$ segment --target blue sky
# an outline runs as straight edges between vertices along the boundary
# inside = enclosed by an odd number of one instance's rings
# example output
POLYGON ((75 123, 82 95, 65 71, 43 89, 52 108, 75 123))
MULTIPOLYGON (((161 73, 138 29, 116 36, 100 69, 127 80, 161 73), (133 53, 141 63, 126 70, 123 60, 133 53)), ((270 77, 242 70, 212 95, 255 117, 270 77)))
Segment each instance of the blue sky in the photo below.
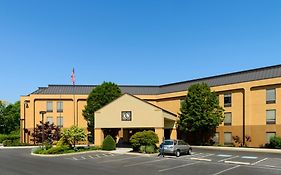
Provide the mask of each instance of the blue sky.
POLYGON ((17 0, 0 0, 0 72, 1 78, 0 99, 12 102, 17 101, 21 95, 25 95, 35 90, 39 87, 51 84, 71 84, 71 72, 73 67, 75 68, 76 84, 99 84, 105 81, 111 81, 118 84, 139 85, 157 85, 255 68, 279 64, 281 59, 281 1, 275 0, 231 0, 186 0, 182 1, 160 0, 156 1, 146 0, 127 1, 108 0, 104 1, 86 0, 31 0, 27 1, 17 0))

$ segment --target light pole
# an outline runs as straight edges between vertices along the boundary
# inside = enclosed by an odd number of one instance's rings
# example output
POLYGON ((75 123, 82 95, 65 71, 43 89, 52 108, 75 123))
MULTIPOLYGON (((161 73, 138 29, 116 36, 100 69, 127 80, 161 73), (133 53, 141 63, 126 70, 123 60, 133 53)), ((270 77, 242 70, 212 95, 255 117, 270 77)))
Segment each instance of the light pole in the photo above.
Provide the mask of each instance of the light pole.
POLYGON ((41 116, 42 121, 41 119, 42 123, 42 145, 43 147, 44 139, 44 114, 46 114, 46 111, 41 111, 39 112, 41 116))
POLYGON ((29 108, 28 103, 29 102, 25 100, 24 103, 24 119, 22 120, 23 122, 23 132, 24 136, 23 134, 24 138, 24 143, 26 143, 26 132, 25 134, 26 126, 26 121, 25 123, 26 117, 26 108, 29 108))

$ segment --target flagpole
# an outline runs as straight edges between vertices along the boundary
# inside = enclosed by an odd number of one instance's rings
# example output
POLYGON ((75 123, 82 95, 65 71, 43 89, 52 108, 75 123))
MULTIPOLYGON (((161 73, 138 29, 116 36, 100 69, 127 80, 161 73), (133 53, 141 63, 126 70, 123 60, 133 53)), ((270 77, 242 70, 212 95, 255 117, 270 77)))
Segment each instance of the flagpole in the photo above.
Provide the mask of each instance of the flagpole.
POLYGON ((75 75, 74 68, 73 68, 71 77, 72 79, 73 89, 72 87, 73 99, 73 117, 74 125, 76 125, 75 122, 75 75))

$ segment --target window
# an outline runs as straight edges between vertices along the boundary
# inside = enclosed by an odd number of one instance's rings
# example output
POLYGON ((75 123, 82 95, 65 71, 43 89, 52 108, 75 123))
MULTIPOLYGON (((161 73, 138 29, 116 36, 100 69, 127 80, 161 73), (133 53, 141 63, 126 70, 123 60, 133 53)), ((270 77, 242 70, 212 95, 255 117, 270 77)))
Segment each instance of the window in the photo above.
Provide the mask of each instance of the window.
POLYGON ((224 144, 227 145, 232 144, 232 133, 230 132, 225 132, 224 135, 224 144))
POLYGON ((63 112, 63 102, 62 101, 58 101, 57 104, 57 112, 63 112))
POLYGON ((63 126, 63 117, 59 116, 58 118, 57 116, 57 126, 60 128, 64 127, 63 126))
POLYGON ((51 123, 49 124, 55 123, 53 121, 53 117, 49 116, 47 116, 46 121, 47 122, 51 123))
POLYGON ((231 93, 227 94, 224 94, 224 107, 231 107, 231 93))
POLYGON ((266 92, 266 104, 268 104, 275 103, 276 97, 276 93, 275 89, 267 89, 266 92))
POLYGON ((224 120, 224 124, 225 126, 229 126, 232 125, 232 113, 231 112, 227 112, 225 113, 224 114, 224 118, 225 116, 224 120))
POLYGON ((276 132, 266 132, 266 143, 270 143, 270 138, 276 136, 276 132))
POLYGON ((53 112, 53 102, 51 101, 47 101, 47 107, 46 111, 49 112, 53 112))
POLYGON ((275 124, 276 122, 276 110, 274 109, 270 109, 272 110, 266 110, 266 124, 275 124))
POLYGON ((178 145, 186 145, 186 143, 184 141, 180 140, 178 141, 178 145))
POLYGON ((213 140, 215 143, 216 144, 220 143, 219 142, 219 134, 220 133, 216 132, 214 138, 213 136, 213 140))

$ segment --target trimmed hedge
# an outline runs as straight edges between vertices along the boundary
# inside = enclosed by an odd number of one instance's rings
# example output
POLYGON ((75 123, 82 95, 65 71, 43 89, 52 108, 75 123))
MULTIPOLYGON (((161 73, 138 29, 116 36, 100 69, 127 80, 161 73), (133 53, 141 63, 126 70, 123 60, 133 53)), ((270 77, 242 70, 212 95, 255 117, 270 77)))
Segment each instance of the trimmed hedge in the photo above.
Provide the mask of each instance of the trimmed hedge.
POLYGON ((11 141, 15 140, 19 140, 20 138, 20 136, 19 135, 11 134, 8 135, 0 134, 0 143, 3 143, 3 141, 8 140, 13 140, 11 141))
MULTIPOLYGON (((140 147, 143 146, 155 146, 155 144, 159 142, 159 139, 157 135, 154 131, 144 131, 142 132, 138 132, 133 135, 130 139, 130 144, 131 142, 134 151, 143 151, 144 148, 140 147), (143 150, 140 150, 141 149, 143 150)), ((146 149, 145 152, 147 152, 146 149)))
POLYGON ((38 154, 62 154, 69 153, 82 152, 95 150, 99 150, 100 148, 95 146, 93 147, 77 147, 74 149, 67 146, 55 146, 57 147, 48 148, 50 149, 42 148, 38 148, 33 151, 33 153, 38 154))
POLYGON ((113 136, 107 135, 103 142, 102 146, 102 150, 106 150, 109 151, 117 149, 116 148, 116 143, 114 139, 111 137, 113 136))

